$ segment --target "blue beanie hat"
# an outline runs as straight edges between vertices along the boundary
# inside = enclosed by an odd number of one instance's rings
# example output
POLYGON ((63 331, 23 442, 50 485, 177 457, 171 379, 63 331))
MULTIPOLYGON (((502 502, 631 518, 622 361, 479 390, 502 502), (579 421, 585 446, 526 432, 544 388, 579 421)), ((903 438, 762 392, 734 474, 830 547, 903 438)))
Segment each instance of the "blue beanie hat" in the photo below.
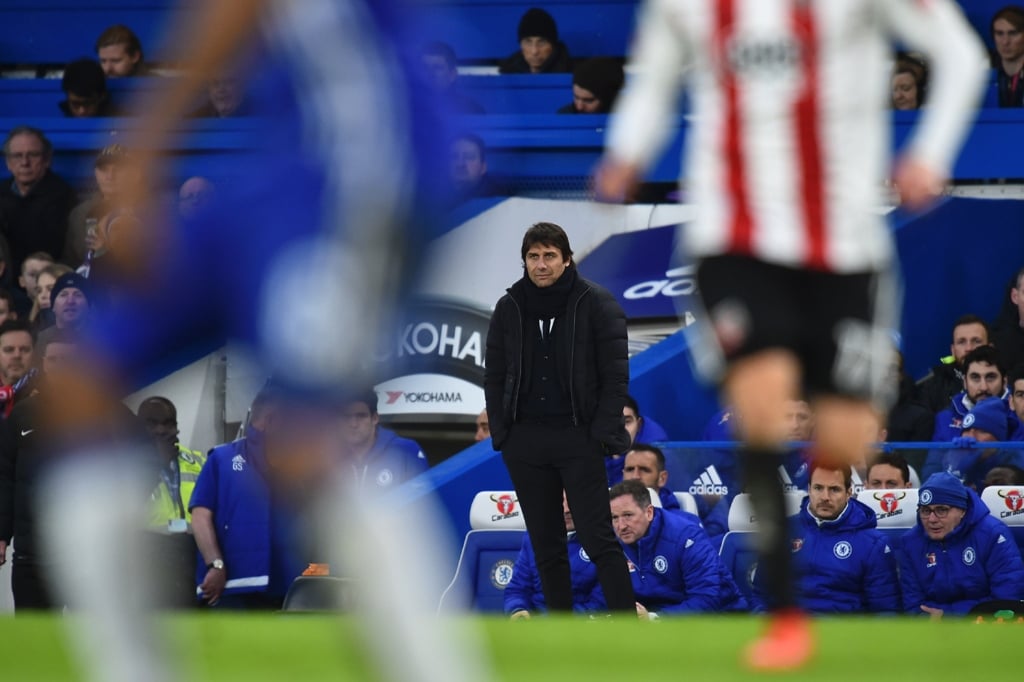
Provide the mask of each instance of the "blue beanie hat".
POLYGON ((966 509, 969 497, 967 489, 957 477, 947 472, 939 472, 930 476, 922 486, 919 493, 919 505, 945 505, 966 509))
POLYGON ((989 397, 976 404, 962 422, 962 430, 977 429, 988 433, 995 437, 997 441, 1006 441, 1010 430, 1010 420, 1008 407, 1002 399, 997 397, 989 397))

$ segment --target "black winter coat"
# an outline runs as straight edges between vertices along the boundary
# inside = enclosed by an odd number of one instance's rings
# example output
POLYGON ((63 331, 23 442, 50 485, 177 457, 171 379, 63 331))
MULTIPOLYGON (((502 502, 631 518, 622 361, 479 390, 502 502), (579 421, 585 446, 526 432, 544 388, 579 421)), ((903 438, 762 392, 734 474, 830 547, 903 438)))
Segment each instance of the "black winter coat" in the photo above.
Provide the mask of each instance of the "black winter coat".
MULTIPOLYGON (((628 391, 629 375, 626 317, 621 307, 612 294, 605 289, 580 277, 569 294, 565 323, 568 333, 556 335, 561 346, 558 355, 569 362, 559 362, 560 382, 568 388, 574 423, 588 427, 591 436, 603 444, 608 453, 620 453, 629 446, 629 437, 624 427, 622 413, 628 391)), ((499 451, 517 417, 516 411, 524 378, 530 375, 529 356, 524 351, 524 282, 520 280, 497 302, 490 324, 486 345, 485 394, 493 447, 499 451)))

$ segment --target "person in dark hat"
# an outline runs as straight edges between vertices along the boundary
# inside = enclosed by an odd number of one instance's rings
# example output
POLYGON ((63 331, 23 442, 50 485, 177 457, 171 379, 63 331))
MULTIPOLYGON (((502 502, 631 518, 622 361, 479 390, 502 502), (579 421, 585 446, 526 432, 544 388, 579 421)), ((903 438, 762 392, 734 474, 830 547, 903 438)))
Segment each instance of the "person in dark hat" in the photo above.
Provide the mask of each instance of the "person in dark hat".
POLYGON ((81 118, 113 116, 117 115, 110 99, 103 70, 99 63, 92 59, 84 58, 72 62, 65 67, 62 83, 62 89, 65 94, 65 100, 59 103, 59 107, 66 117, 81 118))
POLYGON ((983 446, 983 444, 1010 441, 1020 425, 1015 415, 1010 411, 1006 401, 997 396, 980 400, 962 421, 962 436, 954 441, 965 447, 961 449, 947 450, 943 458, 943 470, 954 474, 975 490, 983 489, 986 476, 993 468, 1007 466, 1024 467, 1024 452, 983 446))
POLYGON ((552 16, 541 8, 531 8, 523 14, 518 27, 518 35, 520 50, 512 54, 499 64, 499 72, 503 74, 548 73, 566 73, 572 71, 572 64, 568 49, 559 39, 557 26, 552 16))
POLYGON ((966 615, 974 606, 987 601, 1024 599, 1024 561, 1006 525, 991 515, 988 508, 973 490, 968 489, 952 473, 940 472, 929 477, 920 489, 917 525, 901 537, 897 550, 904 612, 940 618, 945 614, 966 615))
POLYGON ((83 325, 88 315, 90 307, 89 297, 91 292, 88 279, 75 272, 69 272, 58 278, 51 292, 51 307, 54 313, 55 328, 67 330, 77 330, 83 325))
POLYGON ((618 95, 624 84, 624 71, 621 62, 613 58, 599 57, 582 62, 575 67, 573 73, 573 102, 560 108, 557 113, 577 113, 606 114, 610 112, 618 95))

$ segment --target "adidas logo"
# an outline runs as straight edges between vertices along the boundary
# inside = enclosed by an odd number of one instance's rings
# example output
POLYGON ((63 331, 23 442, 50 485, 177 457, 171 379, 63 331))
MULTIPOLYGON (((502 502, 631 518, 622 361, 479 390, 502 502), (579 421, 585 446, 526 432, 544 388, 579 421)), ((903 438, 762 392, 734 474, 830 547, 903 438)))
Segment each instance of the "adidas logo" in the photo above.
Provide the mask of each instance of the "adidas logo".
POLYGON ((702 472, 698 478, 693 481, 688 491, 691 495, 716 495, 723 496, 729 494, 729 488, 723 482, 714 465, 710 465, 702 472))
POLYGON ((783 465, 780 465, 778 468, 780 483, 781 481, 784 492, 794 492, 798 490, 797 486, 793 483, 792 479, 783 465))

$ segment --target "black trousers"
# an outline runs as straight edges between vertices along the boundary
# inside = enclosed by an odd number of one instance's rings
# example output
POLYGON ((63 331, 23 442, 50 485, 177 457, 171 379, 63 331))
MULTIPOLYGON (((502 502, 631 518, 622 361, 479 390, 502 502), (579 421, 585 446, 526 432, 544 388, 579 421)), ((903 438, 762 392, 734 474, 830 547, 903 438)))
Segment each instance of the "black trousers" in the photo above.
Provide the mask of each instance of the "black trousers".
POLYGON ((561 426, 539 423, 516 423, 510 431, 503 448, 503 459, 512 479, 534 549, 538 573, 549 611, 571 611, 573 607, 571 576, 562 504, 562 492, 564 488, 578 538, 596 568, 609 610, 635 612, 635 599, 625 557, 612 528, 603 446, 590 437, 587 427, 561 426))
POLYGON ((47 568, 37 563, 34 559, 27 557, 20 557, 16 555, 12 562, 11 585, 16 613, 31 610, 49 610, 61 608, 61 604, 56 603, 51 589, 47 568))

